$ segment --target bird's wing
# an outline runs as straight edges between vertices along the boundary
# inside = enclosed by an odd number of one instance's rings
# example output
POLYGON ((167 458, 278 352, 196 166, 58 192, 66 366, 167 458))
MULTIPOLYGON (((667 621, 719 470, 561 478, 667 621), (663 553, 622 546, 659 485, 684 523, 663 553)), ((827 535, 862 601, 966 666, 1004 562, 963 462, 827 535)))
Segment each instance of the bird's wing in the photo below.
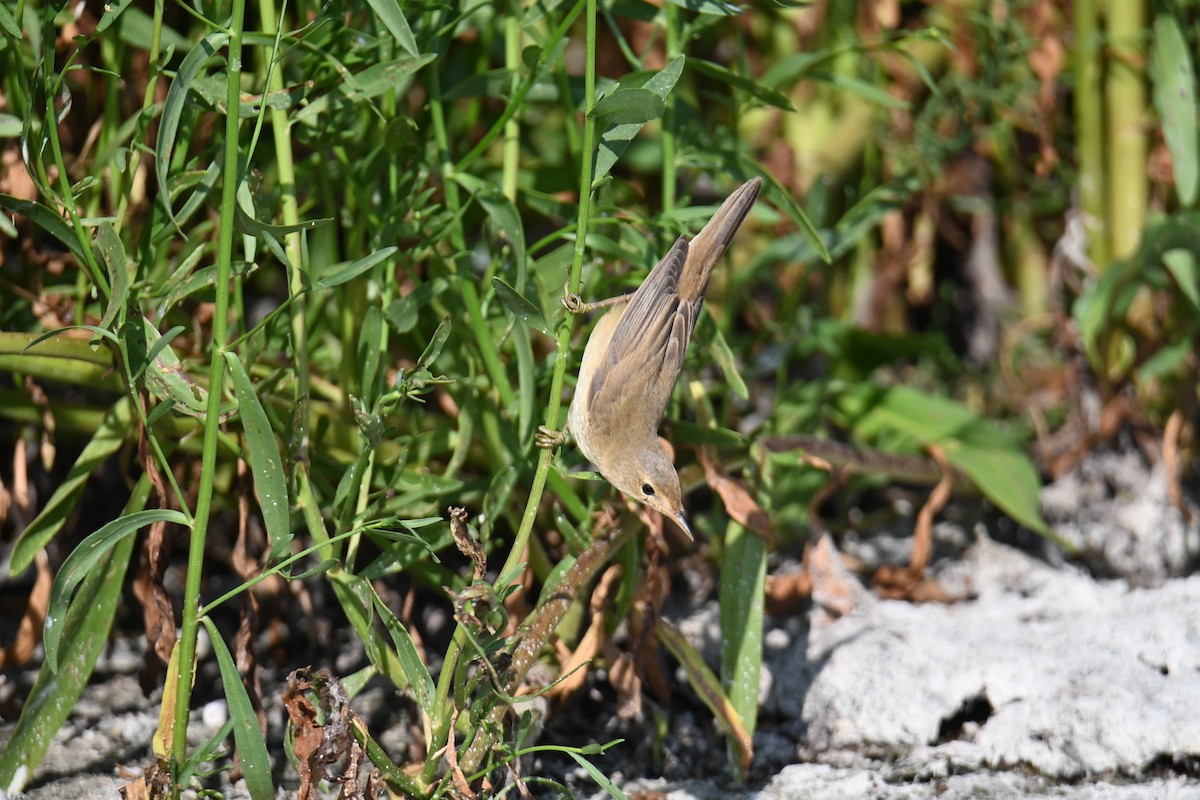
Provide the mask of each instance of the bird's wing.
POLYGON ((656 430, 682 368, 684 356, 695 324, 699 302, 685 302, 678 294, 679 283, 687 262, 689 247, 686 238, 680 237, 638 288, 625 308, 591 381, 588 409, 593 424, 627 426, 635 422, 648 423, 656 430))

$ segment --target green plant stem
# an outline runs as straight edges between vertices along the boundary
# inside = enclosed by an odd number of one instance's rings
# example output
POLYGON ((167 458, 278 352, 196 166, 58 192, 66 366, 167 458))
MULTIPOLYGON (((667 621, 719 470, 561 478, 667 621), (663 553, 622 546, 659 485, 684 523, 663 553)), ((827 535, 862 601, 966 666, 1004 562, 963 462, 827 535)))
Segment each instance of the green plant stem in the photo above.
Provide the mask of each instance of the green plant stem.
POLYGON ((1128 257, 1135 252, 1143 234, 1148 199, 1146 122, 1148 115, 1144 68, 1145 9, 1142 0, 1125 0, 1108 4, 1108 36, 1110 57, 1106 85, 1108 117, 1108 209, 1106 230, 1109 234, 1110 256, 1117 259, 1128 257))
MULTIPOLYGON (((172 735, 170 767, 172 776, 182 775, 187 759, 187 734, 191 692, 195 670, 195 655, 199 621, 200 592, 207 532, 211 516, 225 363, 224 352, 227 335, 237 187, 239 183, 238 110, 242 61, 242 40, 246 0, 232 0, 231 36, 229 41, 227 70, 228 82, 221 215, 218 244, 212 343, 210 355, 208 409, 204 434, 201 472, 193 528, 189 544, 188 563, 179 644, 175 712, 172 735)), ((178 798, 181 787, 175 782, 172 787, 174 796, 178 798)))
POLYGON ((1104 135, 1104 120, 1101 87, 1101 55, 1098 0, 1075 0, 1073 5, 1074 45, 1073 60, 1075 83, 1074 99, 1079 196, 1085 230, 1088 236, 1088 254, 1091 262, 1101 268, 1109 262, 1106 226, 1104 135))
MULTIPOLYGON (((584 136, 579 185, 580 204, 578 230, 568 281, 571 291, 577 293, 581 288, 582 269, 591 203, 591 187, 594 164, 595 142, 595 128, 591 114, 595 101, 596 0, 581 0, 558 28, 562 32, 579 11, 582 2, 586 1, 586 47, 584 136)), ((448 648, 442 671, 439 675, 435 700, 435 718, 431 722, 431 739, 428 749, 430 753, 440 752, 448 740, 450 720, 450 695, 460 654, 467 642, 467 632, 459 624, 448 648)), ((497 574, 508 575, 524 555, 547 479, 553 453, 547 449, 541 451, 521 523, 506 561, 497 574)), ((567 315, 556 332, 556 358, 545 419, 548 427, 558 427, 570 340, 574 327, 574 315, 567 315)), ((423 778, 427 783, 433 780, 437 763, 432 759, 426 763, 423 778)))
MULTIPOLYGON (((288 292, 292 300, 291 311, 292 352, 294 359, 295 390, 293 394, 296 412, 292 418, 294 453, 299 469, 307 462, 309 419, 308 402, 310 390, 308 355, 307 297, 304 288, 308 281, 306 261, 303 256, 301 235, 298 230, 285 236, 285 248, 292 267, 288 277, 288 292)), ((300 220, 296 190, 295 160, 291 137, 291 126, 286 110, 272 105, 267 112, 271 123, 275 160, 281 192, 280 207, 283 225, 297 225, 300 220)), ((281 93, 284 89, 282 71, 276 62, 281 56, 280 50, 273 46, 265 49, 258 69, 269 93, 281 93)), ((259 0, 259 14, 264 35, 277 36, 279 29, 279 22, 274 0, 259 0)))
MULTIPOLYGON (((675 92, 670 92, 665 99, 665 106, 662 124, 662 214, 667 217, 673 212, 677 194, 676 161, 676 105, 675 92)), ((672 3, 665 3, 666 21, 666 60, 668 64, 680 54, 679 33, 679 8, 672 3)))
MULTIPOLYGON (((516 202, 520 157, 520 126, 514 113, 506 122, 504 128, 504 139, 502 185, 502 190, 507 199, 516 202)), ((519 72, 521 65, 521 37, 519 13, 522 5, 514 0, 508 1, 504 23, 505 65, 512 75, 510 91, 514 95, 520 87, 519 72)))
MULTIPOLYGON (((579 188, 579 219, 568 283, 571 292, 579 293, 582 281, 582 267, 586 246, 586 234, 589 224, 592 195, 591 190, 595 151, 595 127, 592 116, 595 99, 596 0, 587 0, 587 8, 584 135, 579 188)), ((529 497, 513 546, 506 561, 499 574, 509 573, 523 557, 541 499, 553 454, 548 448, 541 451, 529 497)), ((558 328, 556 339, 556 358, 545 419, 547 427, 554 429, 558 426, 566 368, 569 361, 570 340, 574 329, 574 315, 568 315, 558 328)))

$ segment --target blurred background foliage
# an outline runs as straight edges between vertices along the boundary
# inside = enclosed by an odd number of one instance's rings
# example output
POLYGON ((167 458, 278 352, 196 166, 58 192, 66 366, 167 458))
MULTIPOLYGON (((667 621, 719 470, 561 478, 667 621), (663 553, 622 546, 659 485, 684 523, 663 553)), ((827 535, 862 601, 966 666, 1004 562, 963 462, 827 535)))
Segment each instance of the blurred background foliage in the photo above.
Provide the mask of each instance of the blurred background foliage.
MULTIPOLYGON (((146 691, 164 690, 156 760, 175 791, 202 777, 232 733, 253 794, 269 791, 255 650, 277 681, 352 631, 365 655, 337 676, 351 693, 381 675, 412 698, 425 760, 412 779, 366 738, 362 744, 390 786, 427 797, 451 785, 439 749, 453 723, 518 752, 522 736, 490 728, 507 684, 478 660, 512 654, 539 591, 562 580, 579 590, 611 559, 624 569, 603 602, 607 633, 657 604, 689 547, 676 536, 627 537, 584 573, 564 578, 591 551, 596 511, 625 505, 605 483, 573 479, 578 453, 540 454, 532 445, 537 425, 559 426, 586 327, 560 309, 564 283, 597 300, 633 288, 679 233, 694 233, 733 187, 760 174, 766 191, 718 270, 664 431, 675 447, 705 568, 718 576, 726 648, 714 674, 663 628, 657 637, 680 662, 730 739, 733 769, 744 774, 755 713, 765 573, 771 559, 799 555, 812 533, 908 524, 940 473, 927 456, 954 469, 968 519, 992 512, 1044 534, 1036 491, 1097 447, 1135 447, 1194 476, 1199 295, 1195 70, 1198 13, 1193 2, 970 0, 771 3, 745 8, 718 0, 422 4, 392 0, 50 4, 0 1, 0 233, 0 416, 5 616, 2 655, 8 668, 43 659, 38 694, 9 701, 22 723, 0 756, 0 787, 34 767, 81 690, 117 617, 147 630, 146 691), (198 751, 184 742, 192 670, 213 670, 234 713, 228 730, 198 751), (214 657, 191 663, 202 624, 218 644, 214 657), (468 524, 452 526, 448 507, 466 507, 468 524)), ((557 631, 567 650, 583 647, 585 595, 557 631)), ((301 687, 320 700, 323 678, 301 687)))

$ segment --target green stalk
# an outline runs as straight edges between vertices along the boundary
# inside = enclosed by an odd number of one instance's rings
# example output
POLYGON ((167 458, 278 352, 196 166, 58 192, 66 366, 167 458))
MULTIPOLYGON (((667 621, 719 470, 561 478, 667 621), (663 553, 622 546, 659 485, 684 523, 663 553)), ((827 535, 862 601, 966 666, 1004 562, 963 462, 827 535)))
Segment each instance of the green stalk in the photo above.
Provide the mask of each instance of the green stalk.
MULTIPOLYGON (((595 99, 596 0, 586 0, 586 27, 585 106, 583 152, 580 169, 579 198, 579 219, 568 283, 572 293, 579 293, 582 282, 582 271, 592 199, 591 189, 596 145, 595 127, 592 115, 595 99)), ((522 557, 530 536, 549 470, 552 454, 551 449, 543 449, 540 455, 529 497, 513 546, 505 563, 498 573, 502 575, 513 570, 522 557)), ((566 366, 569 362, 570 341, 574 328, 574 315, 568 315, 567 320, 557 330, 555 363, 546 415, 546 426, 552 429, 558 428, 566 366)))
MULTIPOLYGON (((234 217, 239 176, 238 130, 245 0, 232 0, 228 62, 227 107, 220 225, 218 242, 212 348, 210 353, 208 406, 203 444, 201 473, 193 527, 190 538, 179 647, 179 667, 177 676, 175 713, 171 744, 171 775, 182 775, 187 759, 187 733, 192 685, 194 680, 196 643, 198 631, 201 582, 207 531, 212 509, 225 359, 234 237, 234 217)), ((173 783, 173 795, 178 798, 181 787, 173 783)))
MULTIPOLYGON (((304 290, 308 265, 303 252, 301 235, 298 231, 286 235, 285 248, 292 265, 288 288, 291 301, 291 337, 295 379, 293 397, 296 411, 291 418, 295 429, 290 441, 294 443, 292 458, 298 496, 306 497, 312 494, 308 473, 308 451, 311 422, 310 407, 310 377, 307 314, 307 294, 304 290)), ((284 225, 297 225, 300 220, 296 190, 295 160, 291 139, 291 126, 285 109, 271 107, 268 112, 271 125, 281 193, 281 212, 284 225)), ((279 92, 284 88, 282 70, 276 62, 280 55, 279 49, 274 46, 266 50, 259 66, 260 74, 266 72, 266 93, 279 92)), ((274 0, 259 0, 259 13, 264 34, 278 38, 279 23, 274 0)), ((329 547, 322 549, 322 558, 331 558, 334 552, 329 547)), ((322 527, 317 541, 324 539, 322 527)))
MULTIPOLYGON (((677 191, 676 164, 676 107, 675 92, 671 91, 665 99, 665 107, 662 125, 662 214, 668 217, 674 209, 677 191)), ((671 3, 666 3, 666 60, 668 64, 680 54, 679 33, 679 8, 671 3)))
MULTIPOLYGON (((595 100, 596 0, 584 0, 586 4, 586 43, 584 135, 579 184, 580 206, 578 228, 568 282, 571 292, 579 293, 581 287, 582 269, 591 203, 591 190, 595 149, 595 127, 591 115, 595 100)), ((431 738, 427 752, 437 753, 447 744, 450 721, 450 694, 459 657, 467 641, 467 634, 460 624, 455 631, 439 676, 435 701, 435 718, 431 722, 431 738)), ((510 572, 523 557, 545 486, 552 456, 550 449, 541 450, 521 523, 506 561, 497 574, 503 575, 510 572)), ((559 326, 556 338, 556 358, 546 414, 546 425, 552 429, 558 427, 570 341, 574 328, 574 317, 569 315, 565 322, 559 326)), ((431 782, 436 772, 436 759, 426 761, 423 778, 426 783, 431 782)), ((564 21, 572 20, 580 7, 578 3, 564 21)))
MULTIPOLYGON (((512 75, 510 91, 513 97, 520 88, 519 73, 521 65, 521 37, 519 13, 521 6, 516 0, 509 0, 507 11, 504 22, 505 52, 505 65, 512 75)), ((515 115, 505 122, 504 135, 502 190, 505 196, 515 202, 517 194, 517 189, 520 148, 520 127, 515 115)))
POLYGON ((1108 4, 1108 37, 1111 56, 1105 89, 1108 113, 1109 200, 1106 229, 1109 233, 1110 256, 1119 259, 1131 255, 1138 247, 1145 225, 1145 214, 1148 206, 1147 153, 1146 123, 1148 115, 1144 68, 1145 7, 1141 0, 1123 0, 1108 4))
POLYGON ((1073 7, 1074 41, 1073 63, 1076 83, 1074 108, 1079 170, 1078 183, 1081 209, 1088 240, 1088 255, 1093 264, 1102 269, 1109 261, 1105 205, 1104 120, 1101 87, 1100 34, 1098 0, 1075 0, 1073 7))

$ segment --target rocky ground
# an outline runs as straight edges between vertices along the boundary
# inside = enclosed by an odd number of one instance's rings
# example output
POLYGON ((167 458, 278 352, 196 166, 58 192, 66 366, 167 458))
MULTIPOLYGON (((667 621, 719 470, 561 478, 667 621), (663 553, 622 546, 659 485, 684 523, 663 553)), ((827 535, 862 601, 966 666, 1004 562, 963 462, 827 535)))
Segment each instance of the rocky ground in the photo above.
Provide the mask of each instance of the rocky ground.
MULTIPOLYGON (((631 796, 683 798, 1019 798, 1200 798, 1200 574, 1200 522, 1189 522, 1167 501, 1165 475, 1146 468, 1137 455, 1097 455, 1043 493, 1044 511, 1057 533, 1080 548, 1069 561, 1038 538, 1001 543, 997 531, 940 525, 934 577, 955 602, 917 604, 879 599, 844 571, 828 540, 816 556, 814 603, 800 615, 772 620, 766 638, 762 709, 751 788, 733 785, 724 771, 725 748, 702 709, 672 709, 664 750, 649 758, 644 735, 609 713, 578 705, 564 713, 578 717, 563 736, 589 731, 598 742, 622 736, 629 741, 594 761, 631 796)), ((111 798, 145 762, 158 708, 137 689, 138 649, 131 639, 111 647, 94 682, 24 791, 29 800, 111 798)), ((843 538, 837 546, 864 564, 903 561, 910 543, 898 535, 843 538)), ((674 621, 704 653, 716 653, 716 605, 691 606, 674 621)), ((564 758, 526 763, 525 774, 553 774, 583 796, 601 796, 582 770, 564 758)), ((391 694, 383 687, 372 687, 354 702, 366 717, 386 712, 391 694)), ((195 736, 217 729, 225 715, 219 700, 196 710, 195 736)), ((20 693, 21 676, 6 675, 3 691, 20 693)), ((402 730, 380 735, 400 748, 402 730)))

